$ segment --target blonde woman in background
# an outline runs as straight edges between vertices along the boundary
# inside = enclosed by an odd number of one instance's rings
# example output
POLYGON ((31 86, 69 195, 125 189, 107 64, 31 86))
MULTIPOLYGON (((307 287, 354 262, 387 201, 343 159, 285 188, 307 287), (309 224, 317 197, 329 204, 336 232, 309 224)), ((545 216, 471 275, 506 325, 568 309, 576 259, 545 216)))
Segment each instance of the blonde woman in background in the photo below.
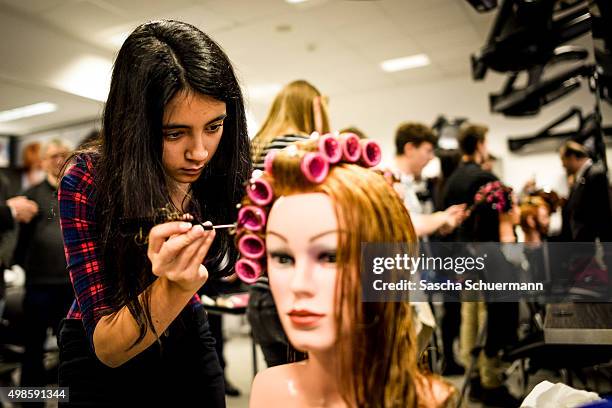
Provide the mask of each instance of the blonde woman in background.
POLYGON ((326 97, 322 95, 318 89, 305 80, 297 80, 288 84, 276 95, 269 112, 261 128, 251 142, 252 159, 255 169, 263 169, 263 159, 269 150, 280 149, 295 141, 304 139, 315 131, 321 134, 330 132, 329 117, 327 111, 326 97))

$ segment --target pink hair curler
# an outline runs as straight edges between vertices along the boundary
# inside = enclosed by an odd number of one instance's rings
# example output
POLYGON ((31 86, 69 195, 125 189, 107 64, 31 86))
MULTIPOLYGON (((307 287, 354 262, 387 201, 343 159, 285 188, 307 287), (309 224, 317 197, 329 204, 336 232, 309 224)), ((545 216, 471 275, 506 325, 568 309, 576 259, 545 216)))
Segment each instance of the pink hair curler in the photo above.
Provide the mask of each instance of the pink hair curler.
POLYGON ((265 212, 262 208, 252 205, 248 205, 250 206, 245 206, 240 209, 238 215, 238 222, 237 224, 238 228, 243 227, 248 230, 253 231, 260 231, 266 223, 267 218, 265 212))
POLYGON ((361 148, 361 157, 360 161, 367 167, 373 167, 380 163, 382 159, 382 151, 377 141, 371 140, 360 140, 361 148))
POLYGON ((241 258, 236 262, 235 267, 235 272, 240 279, 244 282, 248 284, 255 283, 261 274, 261 265, 257 262, 249 259, 241 258))
POLYGON ((355 162, 360 159, 361 153, 361 149, 360 140, 358 136, 352 133, 340 134, 343 157, 347 162, 355 162))
POLYGON ((319 153, 310 152, 305 154, 301 161, 300 166, 302 172, 306 179, 313 183, 317 184, 322 182, 326 177, 329 171, 329 163, 323 155, 319 153))
POLYGON ((272 175, 272 167, 274 159, 274 158, 277 152, 277 150, 270 150, 266 155, 264 159, 264 170, 267 174, 272 175))
POLYGON ((247 194, 250 199, 257 205, 262 206, 268 205, 272 200, 274 196, 272 188, 270 184, 266 179, 258 178, 251 182, 247 189, 247 194))
POLYGON ((325 156, 330 164, 334 164, 340 161, 342 157, 342 149, 338 140, 331 134, 327 134, 319 137, 318 144, 319 152, 325 156))
POLYGON ((252 259, 259 259, 264 255, 265 251, 265 245, 263 239, 256 235, 252 234, 244 234, 238 241, 237 245, 240 252, 244 257, 252 259))

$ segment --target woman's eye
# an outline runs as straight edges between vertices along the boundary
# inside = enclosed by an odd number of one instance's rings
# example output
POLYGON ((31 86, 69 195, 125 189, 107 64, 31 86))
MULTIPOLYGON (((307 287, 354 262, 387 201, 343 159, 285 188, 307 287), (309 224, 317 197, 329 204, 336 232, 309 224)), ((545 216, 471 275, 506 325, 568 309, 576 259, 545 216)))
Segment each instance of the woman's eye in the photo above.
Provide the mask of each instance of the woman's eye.
POLYGON ((183 134, 180 132, 171 132, 173 133, 168 133, 164 134, 164 136, 166 139, 173 140, 177 139, 183 134))
POLYGON ((220 123, 217 123, 210 125, 207 129, 208 132, 212 133, 216 132, 223 127, 223 122, 218 122, 220 123))
POLYGON ((337 253, 334 251, 327 251, 329 252, 324 252, 319 255, 319 260, 320 262, 329 263, 336 263, 337 257, 337 253))

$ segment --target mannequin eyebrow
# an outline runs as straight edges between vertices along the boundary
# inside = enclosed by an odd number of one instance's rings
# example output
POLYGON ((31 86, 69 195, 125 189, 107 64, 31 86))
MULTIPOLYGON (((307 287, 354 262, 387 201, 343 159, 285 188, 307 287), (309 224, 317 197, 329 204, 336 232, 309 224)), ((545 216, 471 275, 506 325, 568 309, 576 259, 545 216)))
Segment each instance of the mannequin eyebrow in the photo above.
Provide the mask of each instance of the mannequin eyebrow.
MULTIPOLYGON (((175 123, 169 123, 162 126, 163 130, 182 128, 191 128, 191 126, 183 124, 175 123)), ((213 123, 223 120, 227 117, 227 113, 224 113, 211 120, 204 125, 207 126, 213 123)))
MULTIPOLYGON (((310 238, 308 242, 312 242, 328 234, 335 233, 339 233, 343 231, 334 230, 330 230, 315 235, 310 238)), ((268 231, 267 234, 276 236, 282 240, 288 243, 288 239, 282 235, 276 232, 272 231, 268 231)))
POLYGON ((340 231, 334 230, 328 230, 330 231, 326 231, 313 236, 309 239, 309 242, 312 242, 326 235, 334 233, 338 233, 340 231))

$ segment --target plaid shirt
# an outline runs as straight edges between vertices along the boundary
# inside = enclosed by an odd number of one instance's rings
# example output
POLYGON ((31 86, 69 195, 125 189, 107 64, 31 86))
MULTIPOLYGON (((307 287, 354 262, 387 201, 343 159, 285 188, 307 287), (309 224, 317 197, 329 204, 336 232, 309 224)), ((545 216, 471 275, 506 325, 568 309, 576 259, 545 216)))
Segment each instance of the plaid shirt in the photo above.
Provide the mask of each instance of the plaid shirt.
MULTIPOLYGON (((93 348, 93 335, 95 327, 100 318, 111 312, 111 295, 108 285, 108 277, 104 272, 104 267, 99 239, 99 233, 95 216, 95 202, 96 190, 93 178, 94 169, 91 159, 87 156, 79 156, 76 160, 76 164, 70 168, 62 179, 58 192, 60 212, 60 220, 64 241, 64 249, 70 278, 75 294, 75 299, 66 318, 82 320, 87 335, 93 348)), ((194 295, 187 307, 199 307, 201 304, 198 296, 194 295)))

